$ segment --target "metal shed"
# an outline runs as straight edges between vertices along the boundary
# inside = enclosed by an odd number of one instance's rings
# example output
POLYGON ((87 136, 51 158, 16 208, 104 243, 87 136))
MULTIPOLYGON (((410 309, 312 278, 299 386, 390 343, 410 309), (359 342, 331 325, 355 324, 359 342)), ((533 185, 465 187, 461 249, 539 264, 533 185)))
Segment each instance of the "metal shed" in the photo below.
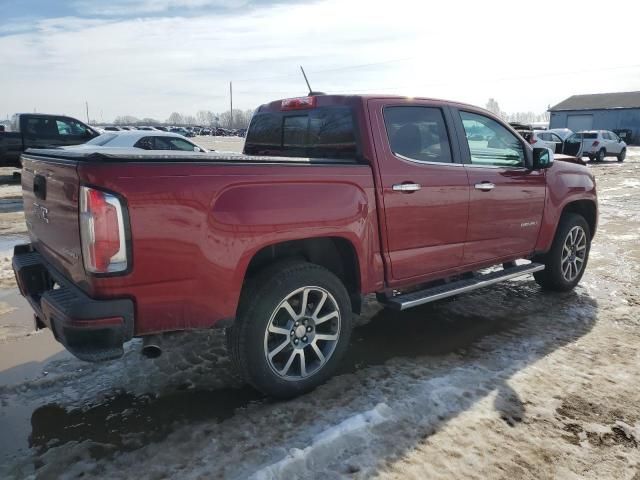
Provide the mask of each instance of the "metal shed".
POLYGON ((550 128, 568 128, 574 131, 589 130, 631 130, 631 140, 626 143, 640 144, 640 91, 626 92, 582 95, 575 95, 570 97, 549 109, 550 114, 550 128))

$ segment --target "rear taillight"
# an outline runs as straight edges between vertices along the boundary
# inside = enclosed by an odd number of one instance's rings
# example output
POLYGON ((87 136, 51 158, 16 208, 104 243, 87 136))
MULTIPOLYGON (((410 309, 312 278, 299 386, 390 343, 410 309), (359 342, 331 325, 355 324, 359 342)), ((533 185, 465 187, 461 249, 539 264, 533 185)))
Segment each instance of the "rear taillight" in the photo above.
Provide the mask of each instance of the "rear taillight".
POLYGON ((599 145, 599 141, 597 140, 592 143, 592 147, 597 147, 599 145))
POLYGON ((537 142, 537 138, 536 137, 532 135, 530 138, 529 143, 532 145, 536 143, 537 142))
POLYGON ((281 101, 281 110, 285 111, 288 110, 293 110, 310 109, 315 107, 317 97, 313 96, 309 96, 305 97, 301 97, 285 99, 281 101))
POLYGON ((106 273, 121 272, 127 270, 128 264, 123 213, 123 207, 119 199, 114 195, 92 188, 83 186, 80 190, 80 227, 83 258, 86 271, 92 273, 106 273))

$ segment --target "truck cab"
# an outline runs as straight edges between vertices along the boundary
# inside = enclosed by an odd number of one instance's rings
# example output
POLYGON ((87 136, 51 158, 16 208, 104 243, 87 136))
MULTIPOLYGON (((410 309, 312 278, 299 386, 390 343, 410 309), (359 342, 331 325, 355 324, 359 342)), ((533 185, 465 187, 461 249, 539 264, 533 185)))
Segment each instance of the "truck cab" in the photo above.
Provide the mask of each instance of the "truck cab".
POLYGON ((20 167, 19 158, 22 152, 29 148, 37 148, 52 147, 81 144, 99 135, 97 131, 77 119, 66 116, 43 114, 15 114, 12 118, 9 131, 0 132, 0 165, 20 167))

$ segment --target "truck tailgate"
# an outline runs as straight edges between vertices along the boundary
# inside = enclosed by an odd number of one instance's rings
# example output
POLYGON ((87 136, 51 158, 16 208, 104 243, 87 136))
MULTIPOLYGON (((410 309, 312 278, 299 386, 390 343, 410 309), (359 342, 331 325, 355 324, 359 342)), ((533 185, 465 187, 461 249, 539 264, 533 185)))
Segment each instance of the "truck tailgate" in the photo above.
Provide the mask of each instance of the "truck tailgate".
POLYGON ((76 161, 45 158, 32 155, 23 155, 22 187, 25 217, 32 243, 36 250, 59 271, 80 286, 84 284, 85 275, 82 259, 79 226, 79 216, 78 201, 79 181, 76 161))

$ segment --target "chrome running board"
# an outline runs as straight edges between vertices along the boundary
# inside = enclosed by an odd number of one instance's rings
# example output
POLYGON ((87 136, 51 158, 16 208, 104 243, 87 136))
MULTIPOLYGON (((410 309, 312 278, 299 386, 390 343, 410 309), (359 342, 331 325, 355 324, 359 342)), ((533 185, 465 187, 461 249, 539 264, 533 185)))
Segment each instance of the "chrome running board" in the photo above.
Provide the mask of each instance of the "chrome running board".
POLYGON ((381 303, 386 306, 396 310, 404 310, 438 300, 471 291, 511 279, 543 270, 545 265, 537 263, 527 264, 508 268, 484 274, 476 274, 473 278, 454 281, 452 282, 425 289, 382 299, 381 303))

